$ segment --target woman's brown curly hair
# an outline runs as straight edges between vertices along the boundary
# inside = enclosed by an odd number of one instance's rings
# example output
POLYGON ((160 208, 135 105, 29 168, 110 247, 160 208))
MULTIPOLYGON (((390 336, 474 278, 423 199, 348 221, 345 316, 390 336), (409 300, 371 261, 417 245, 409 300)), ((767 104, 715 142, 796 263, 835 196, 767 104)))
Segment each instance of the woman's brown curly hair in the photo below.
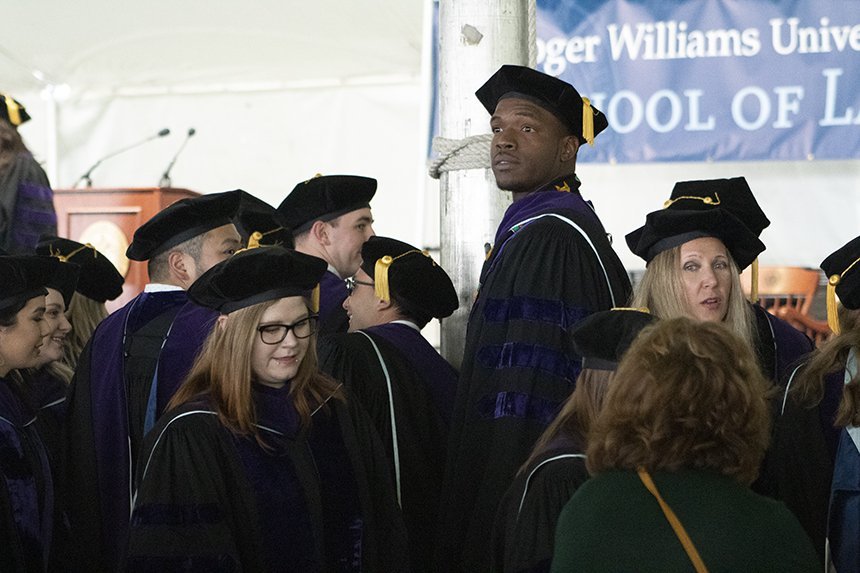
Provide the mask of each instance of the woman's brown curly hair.
POLYGON ((586 464, 592 474, 611 469, 637 469, 676 471, 682 468, 710 469, 748 484, 754 480, 769 439, 770 423, 767 399, 771 385, 763 378, 752 350, 722 324, 678 318, 659 322, 645 329, 630 348, 620 365, 589 439, 586 464))

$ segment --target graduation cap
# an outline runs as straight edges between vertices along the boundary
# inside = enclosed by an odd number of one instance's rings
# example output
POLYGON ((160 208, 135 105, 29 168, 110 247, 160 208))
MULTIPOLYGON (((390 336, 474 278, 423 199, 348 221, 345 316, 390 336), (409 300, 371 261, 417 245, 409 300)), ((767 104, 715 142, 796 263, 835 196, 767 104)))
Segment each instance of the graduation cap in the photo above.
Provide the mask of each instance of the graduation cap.
POLYGON ((125 253, 130 260, 143 261, 148 260, 185 241, 221 226, 230 224, 238 208, 240 197, 239 190, 235 190, 179 200, 156 214, 134 232, 133 241, 125 253))
POLYGON ((102 303, 116 298, 121 295, 123 290, 124 278, 112 263, 91 244, 83 244, 69 239, 48 235, 43 235, 36 247, 36 254, 46 256, 52 256, 63 262, 72 263, 80 267, 80 273, 75 290, 86 297, 102 303))
MULTIPOLYGON (((688 210, 707 210, 715 208, 722 208, 729 211, 750 229, 758 238, 764 229, 770 225, 770 221, 760 207, 744 177, 735 178, 676 182, 669 200, 665 202, 664 207, 688 210)), ((751 263, 751 290, 750 297, 753 303, 758 301, 758 258, 751 263)))
POLYGON ((0 256, 0 313, 38 296, 45 296, 47 292, 45 286, 57 270, 61 263, 53 258, 34 255, 24 256, 0 256))
POLYGON ((237 228, 247 248, 252 248, 263 245, 279 245, 290 248, 294 246, 293 234, 289 228, 285 217, 274 207, 254 196, 244 191, 239 191, 240 195, 239 209, 235 218, 237 228))
POLYGON ((369 208, 369 204, 376 191, 377 181, 371 178, 351 175, 334 175, 326 176, 318 175, 311 179, 297 184, 287 197, 279 205, 278 210, 285 218, 288 227, 296 234, 306 231, 317 220, 330 221, 344 214, 363 208, 369 208))
POLYGON ((631 345, 641 330, 657 320, 647 309, 625 308, 614 308, 610 310, 593 313, 578 323, 569 334, 575 350, 582 358, 582 369, 615 371, 623 355, 631 345))
POLYGON ((50 288, 57 290, 61 293, 66 308, 68 308, 76 288, 81 270, 79 266, 73 263, 65 263, 57 266, 55 271, 48 279, 44 286, 50 288))
POLYGON ((664 208, 675 208, 683 210, 707 210, 719 207, 729 211, 750 229, 756 236, 760 236, 762 231, 770 225, 770 221, 760 207, 744 177, 734 178, 676 182, 669 200, 664 204, 664 208))
POLYGON ((390 302, 392 293, 416 310, 436 318, 443 318, 451 315, 459 306, 458 296, 450 277, 427 253, 399 240, 376 236, 372 236, 362 245, 362 261, 361 268, 373 279, 376 298, 390 302))
POLYGON ((854 310, 860 308, 860 235, 830 255, 821 263, 820 267, 828 277, 826 300, 828 323, 832 331, 836 334, 840 334, 840 327, 837 315, 836 301, 835 299, 837 294, 840 301, 846 308, 854 310))
POLYGON ((580 144, 587 142, 592 145, 595 136, 608 127, 606 115, 592 106, 589 99, 582 97, 574 87, 566 82, 528 67, 513 65, 503 65, 475 94, 488 112, 492 115, 501 99, 510 97, 529 100, 555 115, 579 140, 580 144))
POLYGON ((224 314, 267 301, 292 296, 308 296, 318 301, 318 284, 327 269, 327 263, 321 259, 278 246, 263 246, 242 251, 212 267, 191 285, 188 291, 189 298, 199 305, 214 309, 224 314))
POLYGON ((0 118, 9 122, 12 126, 17 127, 31 119, 24 106, 7 94, 0 93, 0 118))
POLYGON ((749 228, 728 211, 719 207, 707 210, 683 210, 671 207, 647 214, 645 225, 627 235, 626 241, 631 251, 649 263, 657 254, 698 238, 713 237, 720 239, 725 245, 740 270, 744 269, 765 249, 764 245, 749 228))

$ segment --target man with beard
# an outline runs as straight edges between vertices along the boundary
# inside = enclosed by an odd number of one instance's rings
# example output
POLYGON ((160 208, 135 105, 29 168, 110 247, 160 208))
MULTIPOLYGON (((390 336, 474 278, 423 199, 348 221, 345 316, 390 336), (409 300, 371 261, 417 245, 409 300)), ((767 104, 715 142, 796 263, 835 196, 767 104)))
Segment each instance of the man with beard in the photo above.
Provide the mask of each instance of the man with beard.
POLYGON ((230 191, 181 200, 159 212, 137 230, 126 254, 131 260, 148 261, 149 282, 142 293, 104 320, 95 331, 82 354, 67 399, 63 492, 75 545, 69 570, 117 571, 127 536, 131 503, 131 486, 143 437, 155 423, 188 372, 218 313, 188 302, 186 290, 208 269, 231 256, 240 246, 240 237, 232 221, 239 206, 241 191, 230 191))

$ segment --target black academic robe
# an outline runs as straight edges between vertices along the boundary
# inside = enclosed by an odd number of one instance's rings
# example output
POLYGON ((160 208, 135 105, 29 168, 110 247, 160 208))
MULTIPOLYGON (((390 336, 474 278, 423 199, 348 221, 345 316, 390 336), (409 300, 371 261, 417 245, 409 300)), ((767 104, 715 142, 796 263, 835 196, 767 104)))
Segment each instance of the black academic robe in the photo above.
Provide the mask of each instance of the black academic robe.
POLYGON ((51 557, 55 520, 54 489, 48 454, 34 423, 34 414, 26 405, 20 390, 10 379, 0 378, 0 571, 16 573, 45 571, 51 557))
POLYGON ((631 283, 594 211, 578 192, 579 181, 572 175, 512 204, 498 229, 493 250, 482 268, 480 289, 470 314, 452 427, 441 513, 440 542, 437 553, 442 571, 487 571, 491 551, 489 536, 498 502, 536 441, 571 392, 580 369, 580 359, 572 351, 568 338, 569 329, 591 313, 628 304, 631 283))
POLYGON ((555 440, 523 471, 519 473, 501 500, 493 529, 493 555, 492 570, 507 573, 529 573, 548 572, 552 561, 555 527, 562 510, 576 490, 589 478, 582 446, 573 440, 562 436, 555 440))
POLYGON ((53 192, 45 172, 29 152, 24 151, 18 154, 15 158, 0 175, 0 248, 10 254, 33 254, 40 237, 45 234, 57 235, 57 218, 53 204, 53 192))
POLYGON ((784 387, 788 378, 794 369, 814 348, 812 341, 802 332, 798 330, 782 319, 771 314, 757 304, 751 304, 754 312, 754 323, 757 336, 756 340, 758 357, 763 374, 775 384, 784 387))
POLYGON ((253 392, 262 447, 253 436, 239 436, 223 426, 205 396, 166 414, 145 441, 132 517, 127 559, 127 570, 148 572, 161 570, 274 572, 285 571, 406 571, 406 537, 394 497, 382 448, 368 418, 354 399, 346 403, 333 399, 313 415, 310 432, 302 432, 291 404, 288 387, 278 390, 255 386, 253 392))
POLYGON ((331 334, 347 332, 349 325, 349 319, 343 304, 348 295, 344 280, 328 269, 320 281, 319 318, 318 328, 320 337, 331 334))
POLYGON ((448 428, 457 381, 457 373, 422 336, 416 326, 400 323, 389 323, 357 332, 333 336, 320 343, 320 363, 322 369, 347 386, 366 409, 381 438, 389 461, 392 480, 399 489, 401 505, 410 541, 411 571, 431 571, 440 493, 442 484, 448 428), (393 426, 387 374, 390 381, 390 390, 393 396, 393 426), (397 449, 395 453, 392 426, 397 436, 397 449))
POLYGON ((828 524, 828 507, 830 500, 834 466, 840 432, 834 425, 835 418, 843 390, 843 372, 826 376, 822 400, 812 408, 799 405, 794 398, 791 384, 798 373, 789 378, 789 383, 776 399, 776 413, 771 442, 765 455, 760 476, 753 485, 753 489, 759 493, 783 501, 796 517, 810 538, 823 563, 828 524))
POLYGON ((61 488, 63 506, 68 514, 72 535, 75 540, 74 554, 69 557, 69 570, 115 572, 127 536, 133 478, 143 437, 158 418, 186 375, 217 317, 217 313, 189 302, 184 291, 142 293, 100 323, 81 355, 67 398, 67 414, 64 439, 61 488))

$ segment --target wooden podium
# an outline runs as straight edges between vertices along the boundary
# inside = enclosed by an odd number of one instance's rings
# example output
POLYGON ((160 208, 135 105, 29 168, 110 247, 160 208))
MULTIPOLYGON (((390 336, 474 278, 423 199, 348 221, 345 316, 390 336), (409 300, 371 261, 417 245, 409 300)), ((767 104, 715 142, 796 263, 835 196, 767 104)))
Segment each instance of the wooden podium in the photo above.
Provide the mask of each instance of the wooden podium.
POLYGON ((125 278, 122 295, 115 300, 106 302, 110 312, 122 306, 143 290, 148 278, 145 262, 131 261, 125 257, 125 252, 133 237, 135 230, 159 211, 178 200, 188 197, 200 196, 196 192, 178 188, 89 189, 54 189, 54 204, 58 219, 58 235, 83 243, 91 243, 111 261, 125 278))

